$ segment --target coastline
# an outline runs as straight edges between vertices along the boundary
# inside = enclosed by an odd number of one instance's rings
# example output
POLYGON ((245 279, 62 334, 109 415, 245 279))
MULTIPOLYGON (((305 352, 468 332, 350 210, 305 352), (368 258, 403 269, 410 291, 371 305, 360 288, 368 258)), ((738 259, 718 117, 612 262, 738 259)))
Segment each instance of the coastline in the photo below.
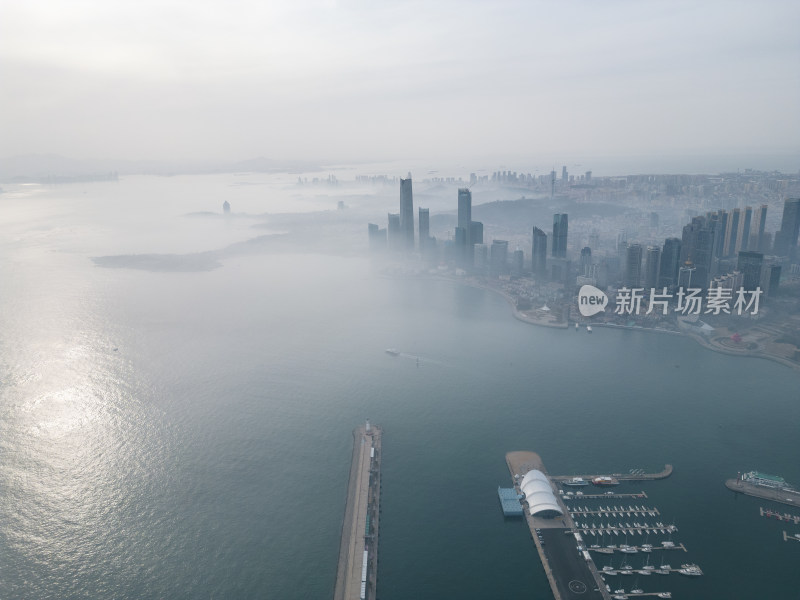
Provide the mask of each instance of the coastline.
MULTIPOLYGON (((727 355, 763 359, 775 362, 796 371, 800 371, 800 364, 772 354, 746 349, 740 349, 727 348, 710 340, 685 332, 643 327, 639 326, 633 327, 600 322, 591 324, 595 327, 606 327, 616 329, 676 335, 688 338, 709 350, 727 355)), ((444 279, 472 287, 482 289, 496 293, 506 299, 512 310, 512 314, 517 320, 534 325, 555 328, 565 329, 569 328, 570 323, 566 322, 562 323, 535 318, 517 309, 515 300, 508 294, 503 291, 490 286, 471 281, 462 280, 450 277, 442 277, 444 279)))

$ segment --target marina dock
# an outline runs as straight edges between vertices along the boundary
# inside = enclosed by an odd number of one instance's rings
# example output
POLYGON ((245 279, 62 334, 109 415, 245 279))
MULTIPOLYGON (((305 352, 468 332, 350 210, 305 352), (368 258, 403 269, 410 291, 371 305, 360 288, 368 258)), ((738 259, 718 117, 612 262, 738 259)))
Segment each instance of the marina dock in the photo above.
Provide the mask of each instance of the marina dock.
MULTIPOLYGON (((576 541, 570 531, 575 527, 569 512, 562 499, 556 496, 564 517, 550 518, 543 518, 532 516, 528 510, 523 511, 555 600, 584 600, 597 599, 610 600, 611 596, 608 592, 591 558, 587 558, 588 554, 582 555, 576 551, 576 541)), ((533 452, 517 451, 506 454, 506 462, 516 487, 522 477, 532 469, 536 469, 547 475, 546 471, 539 455, 533 452)))
MULTIPOLYGON (((686 553, 686 546, 671 540, 678 527, 660 522, 661 513, 657 507, 645 505, 646 493, 622 494, 609 491, 601 494, 585 494, 575 488, 588 485, 592 478, 611 477, 617 480, 651 480, 662 479, 672 474, 672 466, 667 464, 662 472, 646 473, 640 469, 632 469, 629 474, 569 476, 549 476, 539 456, 531 452, 509 452, 505 458, 514 483, 514 490, 503 490, 508 498, 517 495, 521 500, 524 517, 529 528, 555 600, 566 600, 635 598, 641 596, 670 598, 672 593, 640 589, 637 584, 628 592, 621 587, 633 577, 652 575, 665 576, 676 574, 689 577, 704 575, 696 564, 684 563, 677 568, 669 565, 665 559, 668 549, 686 553), (639 539, 628 544, 629 536, 639 539), (602 569, 598 567, 597 560, 604 563, 602 569)), ((655 577, 644 586, 660 585, 663 579, 655 577)))
POLYGON ((376 595, 378 536, 379 531, 380 495, 381 429, 367 422, 366 425, 358 427, 353 431, 354 443, 344 518, 342 528, 337 575, 333 600, 374 600, 376 595))
POLYGON ((599 474, 587 475, 559 475, 550 477, 552 480, 561 482, 576 478, 581 478, 587 481, 590 481, 595 478, 604 477, 610 477, 622 481, 636 481, 657 480, 669 477, 673 471, 673 466, 667 463, 662 471, 655 473, 646 473, 637 471, 626 473, 599 474))
POLYGON ((785 521, 792 522, 796 525, 800 524, 800 515, 794 515, 787 513, 780 513, 759 507, 760 515, 776 519, 780 521, 785 521))

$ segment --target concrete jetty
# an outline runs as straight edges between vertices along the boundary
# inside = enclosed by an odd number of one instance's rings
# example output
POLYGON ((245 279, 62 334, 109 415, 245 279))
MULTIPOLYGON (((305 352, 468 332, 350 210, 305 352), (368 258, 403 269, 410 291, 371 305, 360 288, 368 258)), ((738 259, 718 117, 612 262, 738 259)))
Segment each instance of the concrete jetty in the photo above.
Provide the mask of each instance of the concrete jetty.
POLYGON ((627 473, 597 474, 587 475, 556 475, 551 477, 552 480, 561 482, 576 478, 581 478, 587 481, 600 477, 610 477, 620 481, 640 481, 664 479, 670 476, 673 471, 673 466, 667 463, 662 471, 655 473, 643 473, 641 472, 627 473))
POLYGON ((766 487, 752 484, 737 478, 726 480, 725 486, 732 491, 759 498, 773 501, 792 506, 796 506, 800 507, 800 492, 795 490, 766 487))
MULTIPOLYGON (((593 600, 598 599, 609 600, 610 596, 588 552, 581 553, 576 550, 576 539, 572 533, 575 528, 574 521, 551 481, 559 506, 563 512, 563 516, 554 518, 544 518, 531 515, 529 510, 524 510, 524 514, 555 600, 593 600)), ((538 454, 524 451, 506 453, 506 461, 515 487, 519 492, 519 482, 528 471, 535 469, 547 476, 547 472, 538 454)))
POLYGON ((376 592, 380 497, 381 429, 368 423, 353 430, 354 443, 344 520, 343 521, 336 581, 333 600, 374 600, 376 592))

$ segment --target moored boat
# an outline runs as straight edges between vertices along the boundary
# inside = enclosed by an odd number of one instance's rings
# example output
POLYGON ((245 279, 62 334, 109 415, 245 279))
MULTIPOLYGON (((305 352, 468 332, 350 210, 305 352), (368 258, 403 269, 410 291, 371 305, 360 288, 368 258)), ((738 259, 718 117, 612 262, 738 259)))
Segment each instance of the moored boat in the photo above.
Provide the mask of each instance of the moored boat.
POLYGON ((598 486, 614 486, 619 484, 619 480, 612 477, 606 476, 600 476, 592 478, 591 483, 598 486))

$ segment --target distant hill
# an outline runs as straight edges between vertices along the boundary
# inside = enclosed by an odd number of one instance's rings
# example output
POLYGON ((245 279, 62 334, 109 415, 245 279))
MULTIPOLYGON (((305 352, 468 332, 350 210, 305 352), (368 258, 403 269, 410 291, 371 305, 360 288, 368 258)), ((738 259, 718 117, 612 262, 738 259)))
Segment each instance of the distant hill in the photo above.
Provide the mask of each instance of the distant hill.
POLYGON ((505 227, 511 230, 529 230, 535 225, 547 232, 548 228, 552 228, 553 214, 558 213, 568 213, 570 220, 579 220, 588 219, 596 215, 607 217, 617 216, 629 210, 624 206, 600 202, 578 203, 571 199, 557 197, 553 199, 547 197, 534 199, 503 200, 491 202, 473 206, 472 213, 473 220, 505 227))

